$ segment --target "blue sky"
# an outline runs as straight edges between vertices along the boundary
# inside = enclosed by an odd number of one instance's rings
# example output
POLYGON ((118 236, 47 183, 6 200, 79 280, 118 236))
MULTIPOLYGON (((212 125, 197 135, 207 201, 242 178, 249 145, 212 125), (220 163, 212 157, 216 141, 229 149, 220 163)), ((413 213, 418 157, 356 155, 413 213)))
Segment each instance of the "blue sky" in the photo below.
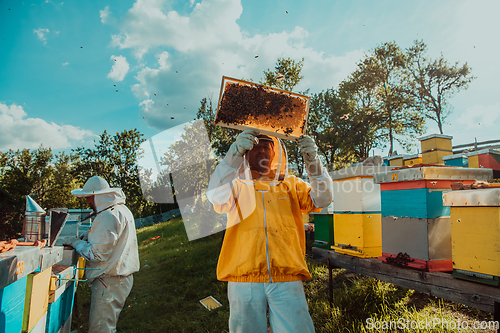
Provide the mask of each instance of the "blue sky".
MULTIPOLYGON (((273 69, 277 57, 304 58, 303 79, 296 90, 317 93, 328 88, 335 88, 341 80, 345 79, 365 53, 385 42, 394 41, 403 48, 410 47, 415 39, 424 39, 431 57, 437 57, 441 53, 450 61, 468 62, 477 78, 466 91, 462 91, 450 101, 454 111, 444 127, 445 134, 453 135, 453 144, 499 139, 497 130, 500 124, 499 84, 500 68, 495 61, 500 51, 498 44, 500 2, 453 0, 429 1, 378 0, 336 1, 317 0, 307 1, 215 0, 193 1, 142 0, 88 1, 36 1, 0 0, 0 150, 27 148, 33 149, 42 144, 57 151, 91 145, 93 140, 105 130, 109 133, 136 128, 148 138, 165 130, 194 119, 202 98, 210 97, 217 102, 222 75, 259 81, 266 69, 273 69)), ((428 121, 427 134, 437 133, 437 125, 428 121)))

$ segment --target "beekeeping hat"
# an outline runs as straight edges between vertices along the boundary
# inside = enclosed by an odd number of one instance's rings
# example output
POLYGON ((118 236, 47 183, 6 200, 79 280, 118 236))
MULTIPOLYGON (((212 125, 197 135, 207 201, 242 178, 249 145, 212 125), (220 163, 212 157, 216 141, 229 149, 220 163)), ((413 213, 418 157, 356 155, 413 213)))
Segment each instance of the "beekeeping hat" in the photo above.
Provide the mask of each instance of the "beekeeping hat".
POLYGON ((119 191, 122 189, 118 188, 111 188, 108 183, 105 179, 99 176, 93 176, 87 180, 82 189, 76 189, 70 192, 71 194, 77 197, 85 197, 89 196, 109 193, 119 191))
POLYGON ((274 140, 270 136, 262 134, 260 134, 255 137, 257 137, 259 142, 265 143, 271 145, 273 148, 274 146, 274 140))

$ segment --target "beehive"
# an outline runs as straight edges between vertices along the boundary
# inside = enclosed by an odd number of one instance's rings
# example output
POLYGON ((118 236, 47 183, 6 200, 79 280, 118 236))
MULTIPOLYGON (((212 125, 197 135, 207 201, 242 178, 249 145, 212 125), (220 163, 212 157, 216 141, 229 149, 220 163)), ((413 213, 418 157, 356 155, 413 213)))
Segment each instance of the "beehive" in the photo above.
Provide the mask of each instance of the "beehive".
POLYGON ((415 268, 430 271, 452 271, 451 250, 451 237, 449 217, 449 207, 443 205, 442 193, 450 189, 450 184, 459 181, 465 184, 471 184, 477 179, 492 179, 492 170, 480 169, 442 167, 419 167, 397 169, 387 172, 374 174, 374 181, 381 185, 382 229, 382 255, 380 259, 384 261, 398 261, 398 255, 402 254, 406 259, 405 265, 415 268))
POLYGON ((60 265, 54 265, 50 283, 49 296, 49 300, 47 316, 46 332, 50 333, 63 332, 69 332, 71 325, 71 317, 75 293, 75 280, 75 270, 74 266, 60 265))
POLYGON ((314 232, 315 240, 313 246, 321 248, 329 249, 334 243, 333 214, 328 212, 328 208, 323 208, 321 212, 317 213, 312 213, 314 220, 314 232))
POLYGON ((445 156, 452 155, 452 136, 445 135, 441 134, 433 134, 419 138, 421 144, 422 158, 422 163, 425 164, 439 165, 443 165, 444 163, 442 159, 445 156))
POLYGON ((49 285, 52 269, 51 267, 41 272, 33 273, 28 275, 23 323, 23 331, 28 332, 45 332, 46 327, 49 290, 49 285))
POLYGON ((305 134, 309 107, 310 97, 290 92, 224 76, 222 82, 221 89, 216 116, 214 123, 221 126, 243 130, 250 128, 258 129, 262 133, 278 137, 283 139, 296 140, 300 135, 305 134))
POLYGON ((452 253, 454 276, 461 278, 498 286, 500 281, 500 244, 498 240, 500 236, 500 188, 485 189, 452 191, 443 193, 443 200, 445 205, 450 206, 451 213, 450 217, 451 221, 452 253))
POLYGON ((466 153, 468 160, 469 167, 474 168, 485 168, 492 169, 494 178, 500 178, 500 151, 492 149, 485 149, 477 151, 466 153))
POLYGON ((452 136, 440 134, 433 134, 418 138, 421 144, 421 149, 422 153, 437 150, 448 151, 452 152, 452 136))
POLYGON ((444 156, 442 158, 443 161, 445 166, 466 167, 464 168, 468 167, 468 159, 466 155, 461 153, 457 154, 456 154, 444 156))
POLYGON ((0 318, 2 318, 4 325, 0 325, 0 333, 22 332, 22 331, 28 275, 38 269, 39 265, 39 260, 40 248, 31 246, 19 246, 14 249, 0 254, 0 318))
POLYGON ((394 167, 399 167, 403 166, 403 156, 405 155, 393 155, 395 156, 388 157, 388 165, 394 167))
POLYGON ((378 172, 391 170, 393 167, 356 165, 351 167, 335 171, 330 173, 333 183, 334 199, 333 203, 334 239, 334 244, 331 248, 337 252, 360 257, 376 257, 381 255, 381 216, 380 185, 373 183, 373 175, 378 172))
POLYGON ((419 164, 423 163, 422 162, 422 155, 420 154, 415 154, 413 155, 408 155, 403 157, 403 165, 406 166, 411 166, 419 164))

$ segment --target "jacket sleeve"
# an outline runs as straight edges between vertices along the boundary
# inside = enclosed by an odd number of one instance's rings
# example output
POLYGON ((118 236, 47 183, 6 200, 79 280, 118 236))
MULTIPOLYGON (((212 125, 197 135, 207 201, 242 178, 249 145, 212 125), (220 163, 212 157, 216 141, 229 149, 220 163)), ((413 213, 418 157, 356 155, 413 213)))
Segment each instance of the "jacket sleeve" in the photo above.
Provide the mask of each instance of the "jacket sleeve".
POLYGON ((232 145, 225 158, 217 166, 210 180, 207 191, 208 200, 215 206, 223 205, 229 202, 235 202, 231 198, 234 181, 238 176, 238 172, 240 167, 243 162, 243 157, 237 156, 232 151, 233 147, 232 145))
POLYGON ((315 166, 317 171, 315 172, 309 172, 309 177, 311 188, 310 197, 314 203, 315 207, 321 208, 329 206, 333 199, 333 183, 331 178, 326 169, 318 159, 318 164, 315 166))
POLYGON ((87 242, 82 242, 77 246, 76 251, 87 260, 96 262, 108 260, 121 234, 122 230, 118 218, 109 211, 105 211, 97 216, 92 225, 89 234, 87 242))

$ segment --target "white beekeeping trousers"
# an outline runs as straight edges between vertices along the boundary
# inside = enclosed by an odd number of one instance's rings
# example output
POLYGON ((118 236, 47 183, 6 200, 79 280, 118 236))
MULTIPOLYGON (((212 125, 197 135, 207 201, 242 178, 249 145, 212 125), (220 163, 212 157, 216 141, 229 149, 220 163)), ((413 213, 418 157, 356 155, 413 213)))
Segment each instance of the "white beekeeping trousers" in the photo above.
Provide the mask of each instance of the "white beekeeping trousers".
POLYGON ((102 276, 96 279, 92 282, 91 289, 92 293, 91 298, 91 303, 89 319, 89 333, 112 333, 116 332, 116 326, 120 313, 129 294, 132 288, 133 282, 133 274, 126 276, 102 276))
POLYGON ((250 283, 228 282, 228 296, 230 304, 230 310, 229 329, 231 333, 267 333, 267 310, 269 310, 269 320, 273 333, 313 333, 315 332, 312 320, 308 311, 308 307, 303 288, 302 281, 295 281, 291 282, 261 283, 250 283))

